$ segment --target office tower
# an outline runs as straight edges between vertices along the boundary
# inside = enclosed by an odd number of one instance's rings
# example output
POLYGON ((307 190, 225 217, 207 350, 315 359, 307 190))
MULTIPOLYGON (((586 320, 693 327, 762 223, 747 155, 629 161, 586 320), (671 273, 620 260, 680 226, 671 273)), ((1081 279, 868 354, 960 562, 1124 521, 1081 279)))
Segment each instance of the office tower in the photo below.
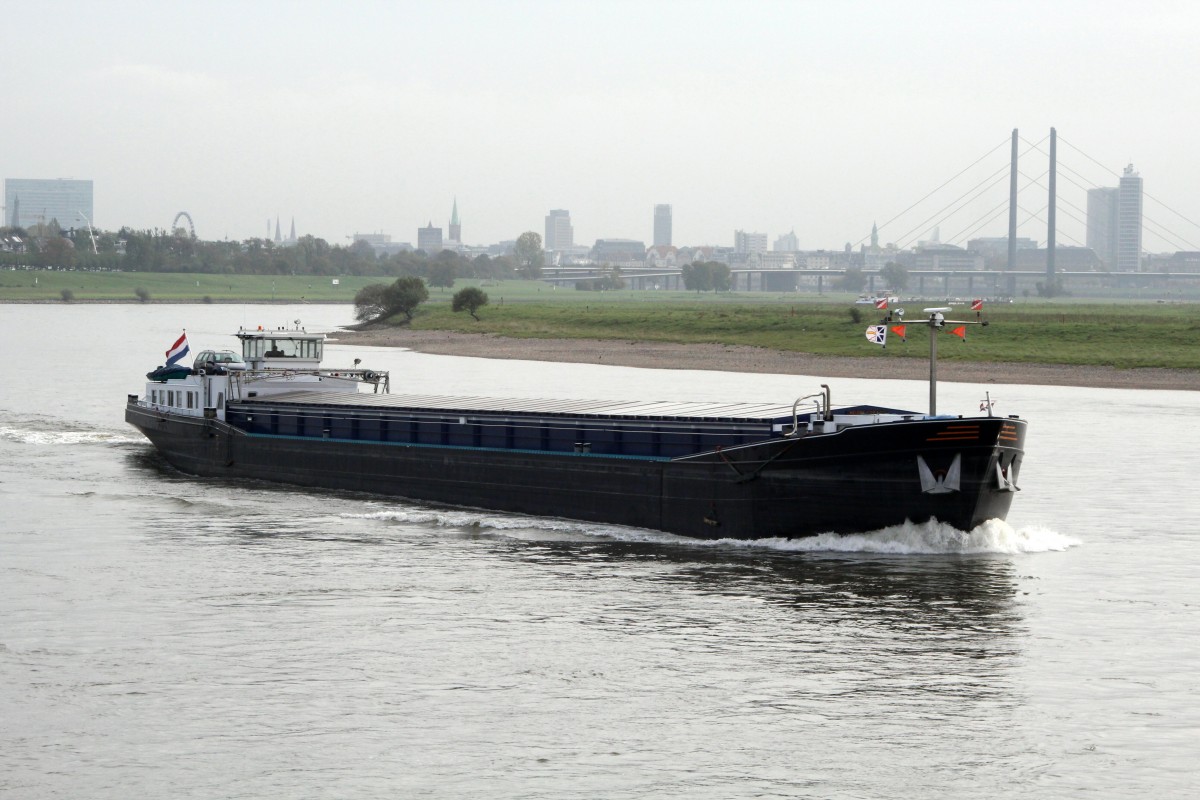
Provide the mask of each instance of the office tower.
POLYGON ((653 241, 654 246, 672 246, 672 206, 668 204, 660 204, 654 206, 654 218, 653 241))
POLYGON ((1088 190, 1087 223, 1087 246, 1093 250, 1105 268, 1121 272, 1137 272, 1141 270, 1141 254, 1143 191, 1142 179, 1130 163, 1125 169, 1117 187, 1099 187, 1088 190))
POLYGON ((1116 265, 1118 206, 1119 189, 1115 187, 1099 187, 1088 190, 1087 199, 1087 224, 1086 245, 1093 250, 1100 261, 1106 269, 1114 269, 1116 265))
POLYGON ((748 232, 736 230, 734 236, 734 248, 736 253, 762 253, 767 251, 767 233, 748 232))
POLYGON ((545 235, 543 244, 544 250, 549 251, 562 250, 573 246, 573 228, 571 224, 569 210, 557 209, 549 212, 545 219, 545 235))
POLYGON ((778 237, 774 244, 774 250, 778 252, 793 252, 799 250, 798 239, 793 230, 778 237))
POLYGON ((61 229, 68 229, 85 223, 83 217, 95 224, 93 212, 93 180, 34 179, 5 179, 5 205, 9 213, 7 224, 26 228, 56 220, 61 229))
POLYGON ((1141 268, 1142 200, 1143 190, 1141 177, 1129 163, 1120 179, 1118 192, 1116 262, 1117 270, 1121 272, 1138 272, 1141 268))
POLYGON ((439 252, 443 249, 443 237, 441 228, 435 228, 430 220, 429 225, 418 229, 417 245, 418 249, 422 250, 428 255, 433 255, 439 252))

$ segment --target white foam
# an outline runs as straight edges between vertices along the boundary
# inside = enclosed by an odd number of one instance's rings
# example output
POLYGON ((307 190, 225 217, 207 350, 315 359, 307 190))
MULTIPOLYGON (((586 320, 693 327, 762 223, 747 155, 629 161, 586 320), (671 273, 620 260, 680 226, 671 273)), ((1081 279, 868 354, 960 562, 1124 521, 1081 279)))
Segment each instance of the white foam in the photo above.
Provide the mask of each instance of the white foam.
POLYGON ((24 444, 43 445, 106 444, 123 444, 138 443, 145 440, 141 438, 111 432, 94 430, 41 430, 16 428, 9 426, 0 426, 0 438, 24 444))
POLYGON ((837 534, 827 533, 800 539, 720 540, 724 545, 762 547, 786 551, 896 554, 1013 554, 1061 551, 1083 543, 1079 540, 1038 525, 1016 529, 1003 520, 992 519, 966 533, 936 520, 918 524, 908 522, 876 531, 858 534, 837 534))
POLYGON ((799 539, 767 538, 753 540, 731 539, 702 540, 646 529, 596 524, 562 519, 515 516, 498 516, 481 512, 413 508, 382 510, 341 516, 350 518, 442 527, 487 529, 506 536, 531 531, 599 537, 626 542, 653 542, 722 547, 761 548, 781 551, 898 554, 1013 554, 1061 551, 1082 544, 1080 540, 1038 525, 1017 529, 1002 520, 993 518, 967 533, 935 520, 920 524, 906 523, 863 534, 823 534, 799 539))

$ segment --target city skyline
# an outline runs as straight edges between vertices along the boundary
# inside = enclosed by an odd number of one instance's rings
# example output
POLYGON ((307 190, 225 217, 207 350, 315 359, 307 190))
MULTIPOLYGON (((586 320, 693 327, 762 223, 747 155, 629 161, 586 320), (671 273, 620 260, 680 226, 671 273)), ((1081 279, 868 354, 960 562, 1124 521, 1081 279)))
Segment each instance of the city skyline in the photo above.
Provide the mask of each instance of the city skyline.
MULTIPOLYGON (((1200 231, 1152 206, 1156 198, 1191 220, 1200 219, 1195 163, 1174 119, 1200 92, 1188 79, 1200 12, 1179 4, 1013 3, 887 5, 661 3, 562 7, 550 16, 544 3, 452 3, 439 7, 351 4, 349 12, 271 2, 144 10, 138 2, 111 2, 103 15, 82 14, 86 4, 52 2, 12 9, 9 31, 33 31, 48 14, 55 19, 56 58, 39 57, 45 41, 16 33, 7 44, 13 63, 39 63, 6 86, 11 125, 0 171, 4 177, 77 177, 95 182, 96 225, 162 229, 181 211, 189 212, 202 239, 260 237, 263 217, 295 216, 299 232, 341 243, 356 230, 380 230, 406 240, 431 219, 442 227, 457 197, 470 220, 462 235, 472 245, 513 239, 525 230, 542 231, 546 209, 570 208, 575 242, 621 237, 653 241, 652 208, 670 199, 674 245, 729 245, 733 229, 796 234, 802 248, 834 248, 863 241, 878 220, 881 240, 902 242, 920 219, 885 223, 1018 128, 1029 142, 1039 142, 1052 125, 1104 169, 1080 157, 1071 166, 1087 175, 1082 189, 1059 182, 1060 200, 1085 206, 1087 188, 1115 185, 1130 160, 1147 179, 1146 216, 1170 221, 1189 245, 1200 240, 1200 231), (686 41, 704 57, 680 59, 671 41, 686 41), (1154 52, 1155 59, 1113 59, 1114 53, 1154 52), (1094 96, 1120 97, 1120 103, 1092 103, 1094 96)), ((1086 223, 1059 208, 1059 244, 1083 243, 1086 223)), ((1018 234, 1045 242, 1034 189, 1018 234)), ((1032 150, 1021 161, 1030 182, 1044 171, 1044 157, 1032 150)), ((1144 250, 1181 249, 1147 229, 1144 250)), ((1004 235, 1003 220, 970 235, 1004 235)), ((986 211, 983 200, 963 212, 967 221, 986 211)))

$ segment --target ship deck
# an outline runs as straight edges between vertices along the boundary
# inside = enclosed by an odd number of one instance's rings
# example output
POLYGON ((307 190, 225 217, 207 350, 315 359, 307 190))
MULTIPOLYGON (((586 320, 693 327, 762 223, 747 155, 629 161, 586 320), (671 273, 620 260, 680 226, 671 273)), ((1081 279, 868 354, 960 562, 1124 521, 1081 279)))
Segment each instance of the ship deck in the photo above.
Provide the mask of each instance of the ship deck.
MULTIPOLYGON (((460 447, 656 458, 671 458, 780 437, 793 425, 793 405, 691 401, 560 400, 528 398, 500 398, 295 391, 230 402, 225 417, 230 424, 252 435, 331 438, 352 441, 423 446, 460 447)), ((838 409, 841 414, 898 413, 870 405, 838 409)), ((796 413, 799 425, 806 425, 815 409, 810 404, 807 411, 796 413)))
MULTIPOLYGON (((476 397, 428 395, 405 395, 323 392, 318 395, 311 392, 297 391, 242 402, 311 407, 324 407, 448 413, 477 413, 648 420, 714 422, 762 422, 792 420, 792 405, 693 401, 570 400, 556 399, 476 397)), ((800 418, 807 418, 808 412, 802 412, 800 418)), ((885 411, 872 407, 871 411, 885 411)))

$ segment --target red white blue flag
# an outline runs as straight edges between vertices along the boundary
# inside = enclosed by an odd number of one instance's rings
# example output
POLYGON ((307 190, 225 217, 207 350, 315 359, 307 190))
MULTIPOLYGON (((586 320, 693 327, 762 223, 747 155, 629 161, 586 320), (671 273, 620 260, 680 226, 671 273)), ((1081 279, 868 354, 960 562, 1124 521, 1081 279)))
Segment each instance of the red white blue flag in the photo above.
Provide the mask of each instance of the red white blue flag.
POLYGON ((874 325, 868 327, 865 334, 868 341, 881 345, 886 346, 887 328, 885 325, 874 325))
POLYGON ((189 353, 189 347, 185 331, 166 352, 167 359, 166 366, 169 367, 174 365, 189 353))

